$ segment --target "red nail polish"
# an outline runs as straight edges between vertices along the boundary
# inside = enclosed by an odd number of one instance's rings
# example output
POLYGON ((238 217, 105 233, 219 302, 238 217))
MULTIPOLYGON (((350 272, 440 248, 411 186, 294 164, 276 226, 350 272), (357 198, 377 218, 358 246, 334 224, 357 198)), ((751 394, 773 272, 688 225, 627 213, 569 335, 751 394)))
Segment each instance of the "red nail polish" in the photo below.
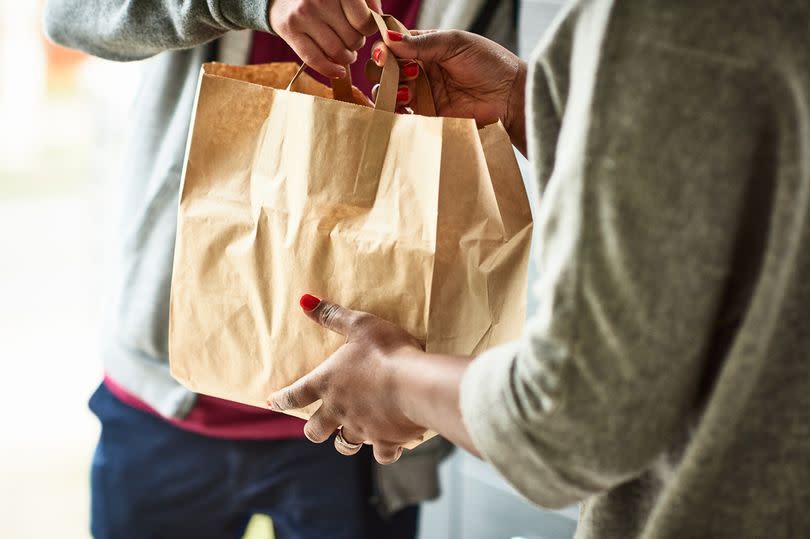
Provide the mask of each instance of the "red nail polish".
POLYGON ((321 300, 313 295, 305 294, 301 296, 299 303, 301 308, 307 312, 314 310, 320 304, 321 300))
POLYGON ((398 89, 396 97, 397 101, 403 103, 409 101, 410 97, 410 91, 408 87, 402 87, 398 89))
POLYGON ((389 30, 388 29, 387 34, 389 40, 395 42, 399 42, 403 40, 403 34, 399 32, 389 30))
POLYGON ((409 62, 403 66, 402 71, 404 76, 411 78, 417 76, 419 69, 419 65, 415 62, 409 62))
POLYGON ((380 48, 376 48, 373 53, 373 58, 375 62, 378 62, 380 58, 382 50, 380 48))

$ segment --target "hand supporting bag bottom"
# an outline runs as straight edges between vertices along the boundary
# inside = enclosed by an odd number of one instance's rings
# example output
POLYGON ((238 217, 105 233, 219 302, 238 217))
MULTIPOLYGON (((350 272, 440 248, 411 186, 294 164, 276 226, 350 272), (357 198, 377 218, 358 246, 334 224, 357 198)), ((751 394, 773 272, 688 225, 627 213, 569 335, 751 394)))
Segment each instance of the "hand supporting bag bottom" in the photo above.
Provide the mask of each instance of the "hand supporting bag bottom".
MULTIPOLYGON (((295 82, 295 91, 286 88, 298 67, 293 64, 239 67, 214 64, 203 65, 192 122, 180 198, 171 298, 169 338, 172 375, 192 391, 263 407, 267 396, 309 372, 343 344, 344 338, 309 321, 296 304, 302 293, 311 293, 351 308, 368 311, 406 328, 432 352, 474 354, 519 336, 525 316, 526 281, 532 222, 527 197, 509 137, 500 123, 478 129, 473 120, 435 117, 429 86, 423 74, 417 84, 417 115, 393 114, 399 67, 393 58, 385 67, 375 109, 331 99, 331 90, 303 74, 295 82)), ((405 30, 388 16, 384 22, 393 29, 405 30)), ((317 406, 295 412, 307 418, 317 406)))

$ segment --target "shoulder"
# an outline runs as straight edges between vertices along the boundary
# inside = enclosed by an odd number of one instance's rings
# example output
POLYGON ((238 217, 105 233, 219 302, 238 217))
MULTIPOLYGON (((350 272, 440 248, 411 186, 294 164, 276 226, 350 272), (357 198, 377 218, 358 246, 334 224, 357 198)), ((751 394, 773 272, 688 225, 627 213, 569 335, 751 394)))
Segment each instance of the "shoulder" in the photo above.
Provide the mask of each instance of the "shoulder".
POLYGON ((709 62, 734 68, 758 68, 768 64, 777 55, 786 54, 789 48, 809 45, 807 28, 810 24, 810 4, 786 0, 763 2, 755 0, 721 0, 709 2, 697 0, 584 0, 579 2, 581 12, 592 11, 600 4, 610 4, 606 46, 613 45, 620 50, 636 48, 653 51, 662 50, 702 62, 709 62))

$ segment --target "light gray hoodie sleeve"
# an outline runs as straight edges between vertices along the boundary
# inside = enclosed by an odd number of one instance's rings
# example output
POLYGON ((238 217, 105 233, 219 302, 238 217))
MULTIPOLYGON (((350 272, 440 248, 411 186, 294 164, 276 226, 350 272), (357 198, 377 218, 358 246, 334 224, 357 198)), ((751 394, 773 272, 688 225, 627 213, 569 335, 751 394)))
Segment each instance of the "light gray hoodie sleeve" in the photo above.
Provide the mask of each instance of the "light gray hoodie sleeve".
MULTIPOLYGON (((556 147, 555 163, 536 217, 536 231, 540 234, 539 277, 533 288, 539 305, 519 341, 488 351, 472 362, 461 387, 461 412, 475 446, 519 491, 540 505, 560 508, 628 481, 648 469, 687 433, 707 367, 707 358, 730 273, 751 172, 751 156, 756 154, 762 116, 758 114, 755 70, 728 57, 697 53, 668 45, 611 16, 611 1, 581 2, 570 58, 570 89, 556 147)), ((538 107, 550 99, 545 52, 535 59, 527 100, 533 102, 529 150, 533 161, 543 153, 543 125, 536 125, 538 107)), ((543 163, 534 163, 539 176, 543 176, 543 163)))
POLYGON ((44 13, 44 25, 47 36, 58 44, 83 51, 109 60, 124 61, 140 60, 168 50, 192 48, 215 39, 229 31, 248 29, 269 32, 269 7, 272 0, 47 0, 44 13))

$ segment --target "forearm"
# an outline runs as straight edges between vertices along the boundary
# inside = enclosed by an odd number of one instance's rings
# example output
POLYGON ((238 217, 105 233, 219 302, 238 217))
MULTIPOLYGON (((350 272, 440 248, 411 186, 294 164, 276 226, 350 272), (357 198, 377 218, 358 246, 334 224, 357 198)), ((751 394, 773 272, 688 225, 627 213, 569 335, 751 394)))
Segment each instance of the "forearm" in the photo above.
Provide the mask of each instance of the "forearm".
POLYGON ((268 15, 270 0, 184 0, 173 2, 162 0, 103 0, 92 2, 77 0, 49 0, 45 6, 44 23, 46 32, 52 40, 64 46, 75 48, 106 59, 124 61, 143 59, 167 50, 190 48, 210 41, 231 30, 251 29, 269 31, 268 15))
POLYGON ((467 357, 412 352, 395 359, 396 367, 393 371, 393 380, 394 396, 404 414, 415 423, 437 432, 458 446, 476 455, 478 453, 463 422, 459 401, 461 381, 466 370, 472 359, 467 357))

